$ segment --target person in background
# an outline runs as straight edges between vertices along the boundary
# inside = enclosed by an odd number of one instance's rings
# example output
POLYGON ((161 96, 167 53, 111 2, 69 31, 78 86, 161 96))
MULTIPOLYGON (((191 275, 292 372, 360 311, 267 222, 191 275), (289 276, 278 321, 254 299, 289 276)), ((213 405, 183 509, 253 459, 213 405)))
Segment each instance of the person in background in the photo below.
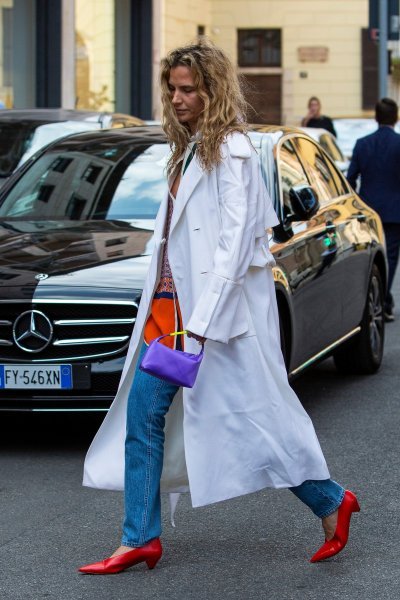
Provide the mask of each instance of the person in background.
POLYGON ((394 100, 387 98, 383 98, 375 105, 375 117, 379 126, 377 131, 360 139, 356 142, 347 176, 352 188, 356 187, 358 177, 361 177, 359 196, 380 215, 385 233, 389 271, 388 276, 388 284, 384 310, 385 321, 394 321, 394 302, 391 289, 399 257, 400 241, 400 135, 395 132, 394 127, 398 119, 398 106, 394 100))
POLYGON ((321 101, 316 97, 314 96, 309 99, 308 104, 308 112, 306 116, 302 119, 301 124, 302 127, 322 128, 330 132, 336 137, 336 132, 331 118, 327 116, 321 114, 321 101))

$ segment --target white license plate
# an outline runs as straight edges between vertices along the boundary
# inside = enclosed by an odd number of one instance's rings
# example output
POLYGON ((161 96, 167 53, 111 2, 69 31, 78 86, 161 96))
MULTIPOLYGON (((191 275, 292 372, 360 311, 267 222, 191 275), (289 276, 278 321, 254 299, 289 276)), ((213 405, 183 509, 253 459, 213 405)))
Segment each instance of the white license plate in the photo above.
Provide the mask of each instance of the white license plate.
POLYGON ((6 365, 0 365, 0 389, 71 389, 73 384, 72 379, 72 365, 66 365, 6 365))

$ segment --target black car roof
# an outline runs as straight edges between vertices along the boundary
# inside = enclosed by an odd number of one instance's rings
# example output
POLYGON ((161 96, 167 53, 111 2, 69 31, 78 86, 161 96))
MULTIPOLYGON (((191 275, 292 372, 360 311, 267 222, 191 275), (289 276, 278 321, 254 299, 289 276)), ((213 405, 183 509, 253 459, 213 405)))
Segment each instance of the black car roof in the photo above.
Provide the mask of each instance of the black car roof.
MULTIPOLYGON (((117 129, 112 129, 79 133, 67 136, 56 141, 52 145, 52 150, 75 148, 80 145, 108 143, 118 142, 119 143, 167 143, 167 138, 161 126, 157 125, 147 125, 117 129)), ((290 127, 263 125, 255 125, 251 124, 248 131, 264 134, 278 134, 279 137, 294 133, 305 135, 302 131, 294 127, 290 127)))
POLYGON ((146 126, 141 126, 118 129, 96 130, 97 131, 86 132, 70 135, 55 141, 51 146, 52 151, 59 150, 77 149, 81 145, 85 147, 92 144, 98 145, 105 144, 112 144, 116 143, 120 144, 145 143, 166 143, 167 139, 165 134, 160 126, 156 125, 150 125, 146 126))
MULTIPOLYGON (((152 124, 150 125, 99 130, 78 133, 66 136, 55 141, 50 146, 52 151, 77 150, 80 146, 82 150, 91 146, 118 144, 141 144, 168 143, 167 137, 161 126, 152 124)), ((308 137, 305 133, 294 127, 273 126, 265 125, 255 125, 251 124, 248 131, 260 134, 274 134, 274 143, 283 136, 295 133, 308 137)))

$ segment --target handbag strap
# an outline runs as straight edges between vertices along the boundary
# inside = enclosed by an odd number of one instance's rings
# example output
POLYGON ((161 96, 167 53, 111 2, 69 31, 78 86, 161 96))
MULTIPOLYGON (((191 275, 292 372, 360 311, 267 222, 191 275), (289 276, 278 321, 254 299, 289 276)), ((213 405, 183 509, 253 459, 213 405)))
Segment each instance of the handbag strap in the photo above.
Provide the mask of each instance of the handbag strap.
MULTIPOLYGON (((181 330, 183 331, 179 331, 168 333, 169 334, 164 334, 151 341, 153 342, 157 342, 166 337, 171 336, 183 335, 187 334, 187 330, 181 330)), ((205 353, 204 352, 204 345, 202 345, 201 350, 199 354, 205 353)))
POLYGON ((180 331, 164 334, 154 339, 153 341, 158 341, 166 337, 172 336, 183 335, 187 333, 186 329, 182 331, 180 331))
MULTIPOLYGON (((173 332, 166 335, 173 336, 182 335, 187 334, 187 330, 183 330, 181 331, 173 332)), ((199 352, 199 356, 200 355, 204 353, 204 344, 201 344, 201 351, 199 352)))

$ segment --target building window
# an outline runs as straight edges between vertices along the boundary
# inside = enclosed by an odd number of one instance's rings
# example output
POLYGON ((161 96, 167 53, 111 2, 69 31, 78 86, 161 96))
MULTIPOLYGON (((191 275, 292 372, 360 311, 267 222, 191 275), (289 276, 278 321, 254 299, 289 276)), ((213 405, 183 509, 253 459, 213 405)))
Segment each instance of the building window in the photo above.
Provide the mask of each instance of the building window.
POLYGON ((12 22, 13 8, 3 8, 2 11, 3 33, 3 85, 10 87, 13 85, 12 76, 12 37, 13 27, 12 22))
POLYGON ((240 29, 238 32, 238 63, 240 67, 281 67, 281 29, 240 29))
POLYGON ((13 4, 12 0, 0 0, 0 34, 1 38, 0 47, 0 108, 11 108, 13 104, 13 59, 12 55, 13 35, 13 4))
POLYGON ((76 77, 76 109, 90 109, 100 111, 113 111, 115 104, 115 0, 75 0, 76 29, 75 34, 76 49, 75 53, 76 77))
POLYGON ((200 42, 205 36, 205 26, 203 25, 198 25, 197 28, 197 37, 200 42))

